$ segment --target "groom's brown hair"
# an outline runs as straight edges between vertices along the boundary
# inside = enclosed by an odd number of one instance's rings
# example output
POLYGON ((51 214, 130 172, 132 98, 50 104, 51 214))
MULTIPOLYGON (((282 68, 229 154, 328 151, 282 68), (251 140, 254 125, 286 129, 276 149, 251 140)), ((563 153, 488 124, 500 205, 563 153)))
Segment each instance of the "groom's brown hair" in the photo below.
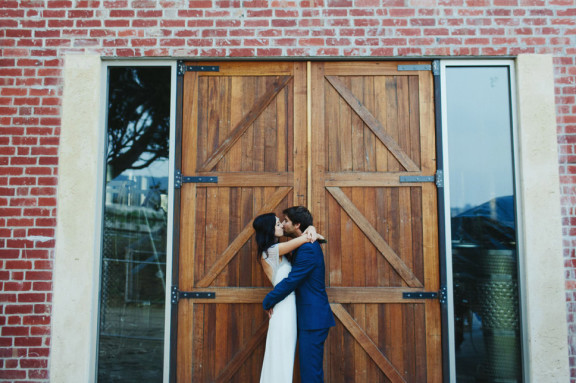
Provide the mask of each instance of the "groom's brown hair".
POLYGON ((302 206, 294 206, 283 210, 283 214, 287 216, 293 224, 300 224, 299 228, 303 233, 309 226, 313 225, 313 218, 310 212, 306 207, 302 206))

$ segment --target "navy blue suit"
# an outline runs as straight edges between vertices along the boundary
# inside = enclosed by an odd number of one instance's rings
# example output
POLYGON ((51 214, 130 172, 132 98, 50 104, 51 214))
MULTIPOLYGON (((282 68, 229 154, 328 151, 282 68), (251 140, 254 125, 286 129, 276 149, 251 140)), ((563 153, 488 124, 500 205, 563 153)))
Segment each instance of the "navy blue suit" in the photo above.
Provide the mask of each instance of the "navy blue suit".
POLYGON ((300 372, 302 383, 323 382, 323 360, 324 344, 330 327, 335 326, 334 318, 328 300, 325 288, 325 267, 323 253, 318 242, 304 244, 295 251, 292 263, 292 269, 289 275, 275 286, 274 290, 267 294, 263 302, 263 306, 266 311, 282 300, 293 291, 295 290, 297 311, 300 372))

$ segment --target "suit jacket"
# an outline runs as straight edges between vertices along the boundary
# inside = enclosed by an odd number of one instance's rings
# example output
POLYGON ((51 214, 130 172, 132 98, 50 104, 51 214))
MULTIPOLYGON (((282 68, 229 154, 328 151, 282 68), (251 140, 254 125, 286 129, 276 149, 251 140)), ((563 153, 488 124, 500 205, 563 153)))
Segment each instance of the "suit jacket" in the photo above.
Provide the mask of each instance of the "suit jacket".
POLYGON ((318 242, 304 244, 296 250, 292 262, 292 269, 288 276, 276 285, 273 291, 267 294, 263 302, 263 306, 266 311, 282 300, 293 291, 295 291, 296 299, 298 328, 304 330, 313 330, 327 328, 335 326, 334 318, 329 304, 325 286, 325 264, 322 250, 318 242))

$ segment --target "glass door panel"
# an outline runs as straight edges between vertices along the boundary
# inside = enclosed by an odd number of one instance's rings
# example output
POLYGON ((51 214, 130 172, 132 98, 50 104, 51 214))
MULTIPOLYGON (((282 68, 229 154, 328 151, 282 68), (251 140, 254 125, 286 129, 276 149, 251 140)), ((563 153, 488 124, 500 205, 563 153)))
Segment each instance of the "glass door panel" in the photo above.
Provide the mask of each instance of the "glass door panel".
POLYGON ((168 193, 168 166, 171 86, 171 67, 118 67, 108 66, 107 161, 103 233, 103 249, 101 269, 101 285, 98 350, 98 382, 162 382, 163 373, 165 308, 168 193))
POLYGON ((516 231, 511 99, 509 66, 445 66, 446 109, 452 250, 454 327, 457 382, 522 382, 522 371, 517 239, 516 231))

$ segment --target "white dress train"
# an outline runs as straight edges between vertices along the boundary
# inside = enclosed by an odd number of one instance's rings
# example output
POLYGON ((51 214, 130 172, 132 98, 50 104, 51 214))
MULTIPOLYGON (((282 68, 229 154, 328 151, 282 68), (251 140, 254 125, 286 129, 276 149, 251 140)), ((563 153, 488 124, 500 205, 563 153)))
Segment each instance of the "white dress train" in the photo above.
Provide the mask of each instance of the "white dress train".
MULTIPOLYGON (((260 383, 292 383, 296 342, 297 338, 297 316, 295 294, 293 292, 273 307, 273 314, 269 321, 264 358, 261 372, 260 383)), ((284 255, 281 262, 279 258, 278 246, 274 245, 268 249, 267 253, 262 256, 272 268, 273 272, 273 284, 274 286, 288 276, 291 269, 291 265, 284 255), (267 255, 267 259, 263 257, 267 255)))

